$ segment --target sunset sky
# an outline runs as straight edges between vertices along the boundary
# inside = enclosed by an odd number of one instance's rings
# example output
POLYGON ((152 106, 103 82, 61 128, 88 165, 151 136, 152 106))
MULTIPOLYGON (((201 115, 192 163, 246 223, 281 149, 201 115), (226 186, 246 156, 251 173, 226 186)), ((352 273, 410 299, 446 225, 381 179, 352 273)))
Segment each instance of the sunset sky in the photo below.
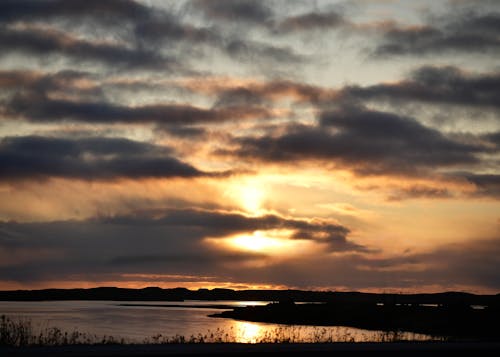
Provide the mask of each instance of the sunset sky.
POLYGON ((500 293, 500 1, 307 0, 71 1, 0 1, 0 289, 25 289, 112 286, 131 287, 284 288, 402 292, 457 290, 481 293, 500 293))

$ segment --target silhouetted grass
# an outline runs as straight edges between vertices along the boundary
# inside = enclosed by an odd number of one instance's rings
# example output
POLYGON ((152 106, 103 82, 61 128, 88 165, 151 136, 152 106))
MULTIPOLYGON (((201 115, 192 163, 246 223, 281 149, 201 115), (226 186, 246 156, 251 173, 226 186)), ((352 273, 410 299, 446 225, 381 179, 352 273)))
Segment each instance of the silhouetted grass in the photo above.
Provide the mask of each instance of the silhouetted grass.
POLYGON ((112 336, 100 336, 93 334, 84 333, 76 331, 70 332, 64 331, 56 327, 50 327, 35 331, 30 319, 13 319, 3 315, 0 318, 0 346, 48 346, 89 344, 122 344, 126 343, 125 339, 116 338, 112 336))
MULTIPOLYGON (((109 335, 100 336, 76 331, 70 332, 63 331, 56 327, 48 327, 35 331, 29 319, 13 319, 4 315, 0 316, 0 346, 50 346, 75 345, 134 344, 138 342, 109 335)), ((423 340, 417 336, 398 331, 379 332, 373 339, 373 335, 356 338, 351 334, 340 329, 319 327, 314 328, 311 333, 304 334, 304 326, 280 326, 265 332, 254 338, 245 341, 249 343, 324 343, 347 342, 395 342, 417 340, 423 340)), ((231 328, 227 331, 219 328, 214 331, 209 331, 204 334, 191 335, 187 337, 182 335, 166 336, 159 334, 144 339, 138 343, 146 344, 190 344, 213 343, 236 343, 241 342, 241 331, 237 331, 231 328)), ((443 341, 443 337, 433 339, 443 341)))

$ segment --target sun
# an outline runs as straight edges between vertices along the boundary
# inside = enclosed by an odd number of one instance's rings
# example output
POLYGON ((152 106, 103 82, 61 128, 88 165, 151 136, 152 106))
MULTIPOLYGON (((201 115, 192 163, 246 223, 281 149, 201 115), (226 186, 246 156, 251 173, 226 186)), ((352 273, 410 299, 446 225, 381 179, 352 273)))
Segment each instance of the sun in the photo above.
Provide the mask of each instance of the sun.
POLYGON ((241 203, 243 207, 246 211, 253 212, 257 212, 261 209, 262 203, 264 197, 264 193, 262 189, 255 185, 247 185, 240 188, 239 193, 241 203))
POLYGON ((257 178, 248 178, 234 181, 225 188, 225 194, 238 205, 241 209, 250 214, 255 215, 259 215, 264 211, 263 204, 267 194, 264 188, 264 183, 257 178))
POLYGON ((253 259, 253 262, 262 258, 269 257, 280 259, 285 259, 296 256, 315 253, 318 247, 314 243, 309 240, 292 239, 293 231, 285 229, 280 229, 276 230, 258 230, 242 234, 224 237, 207 237, 203 241, 215 248, 224 251, 235 252, 243 252, 250 253, 248 257, 253 259))
POLYGON ((230 239, 230 244, 238 249, 256 252, 260 252, 271 251, 276 249, 283 248, 287 245, 282 239, 268 237, 263 235, 263 233, 259 231, 255 231, 252 235, 239 235, 234 237, 230 239))

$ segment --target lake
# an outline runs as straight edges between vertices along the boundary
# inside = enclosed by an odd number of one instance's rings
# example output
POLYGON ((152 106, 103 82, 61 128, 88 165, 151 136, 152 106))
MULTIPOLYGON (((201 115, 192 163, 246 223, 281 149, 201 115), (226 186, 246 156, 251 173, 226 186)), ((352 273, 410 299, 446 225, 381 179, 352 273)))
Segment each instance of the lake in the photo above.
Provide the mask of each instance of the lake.
MULTIPOLYGON (((327 338, 338 341, 380 341, 383 332, 337 326, 333 327, 291 326, 276 324, 248 322, 208 317, 208 315, 222 311, 209 305, 219 305, 242 306, 267 304, 267 302, 249 301, 220 301, 146 302, 130 301, 126 302, 108 301, 69 301, 11 302, 0 301, 0 314, 15 319, 29 319, 36 331, 56 327, 69 333, 75 330, 93 335, 123 338, 128 342, 140 342, 155 335, 172 336, 181 335, 187 338, 193 335, 227 334, 231 342, 254 343, 270 336, 290 337, 295 342, 312 342, 327 338), (139 304, 144 306, 123 306, 119 304, 139 304), (175 307, 161 307, 153 305, 169 305, 180 305, 175 307)), ((430 336, 412 333, 405 333, 400 337, 404 339, 419 340, 429 340, 430 336)))

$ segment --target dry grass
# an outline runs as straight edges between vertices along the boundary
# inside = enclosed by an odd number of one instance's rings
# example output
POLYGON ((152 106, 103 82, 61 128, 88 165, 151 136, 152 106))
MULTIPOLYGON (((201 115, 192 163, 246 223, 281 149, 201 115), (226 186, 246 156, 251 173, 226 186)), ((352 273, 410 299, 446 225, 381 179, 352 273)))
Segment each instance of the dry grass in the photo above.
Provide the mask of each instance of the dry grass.
POLYGON ((74 331, 70 333, 62 330, 56 327, 50 327, 35 331, 30 320, 26 319, 12 319, 4 315, 0 316, 0 346, 47 346, 66 345, 89 344, 123 344, 127 342, 123 339, 118 339, 112 336, 100 336, 74 331))
MULTIPOLYGON (((70 332, 63 331, 56 327, 48 327, 36 332, 29 319, 13 319, 3 315, 0 318, 0 346, 49 346, 72 345, 121 344, 129 344, 137 342, 115 337, 109 335, 101 336, 76 331, 70 332)), ((244 342, 253 343, 324 343, 347 342, 394 342, 420 340, 417 335, 413 335, 399 331, 380 332, 373 339, 373 334, 355 338, 356 337, 341 329, 316 327, 306 333, 305 328, 301 326, 280 326, 244 342)), ((188 337, 182 335, 166 336, 159 334, 146 338, 139 343, 146 344, 177 344, 224 343, 234 343, 241 342, 241 331, 236 331, 232 328, 227 331, 219 329, 202 334, 192 335, 188 337)), ((441 337, 434 340, 443 340, 441 337)))

